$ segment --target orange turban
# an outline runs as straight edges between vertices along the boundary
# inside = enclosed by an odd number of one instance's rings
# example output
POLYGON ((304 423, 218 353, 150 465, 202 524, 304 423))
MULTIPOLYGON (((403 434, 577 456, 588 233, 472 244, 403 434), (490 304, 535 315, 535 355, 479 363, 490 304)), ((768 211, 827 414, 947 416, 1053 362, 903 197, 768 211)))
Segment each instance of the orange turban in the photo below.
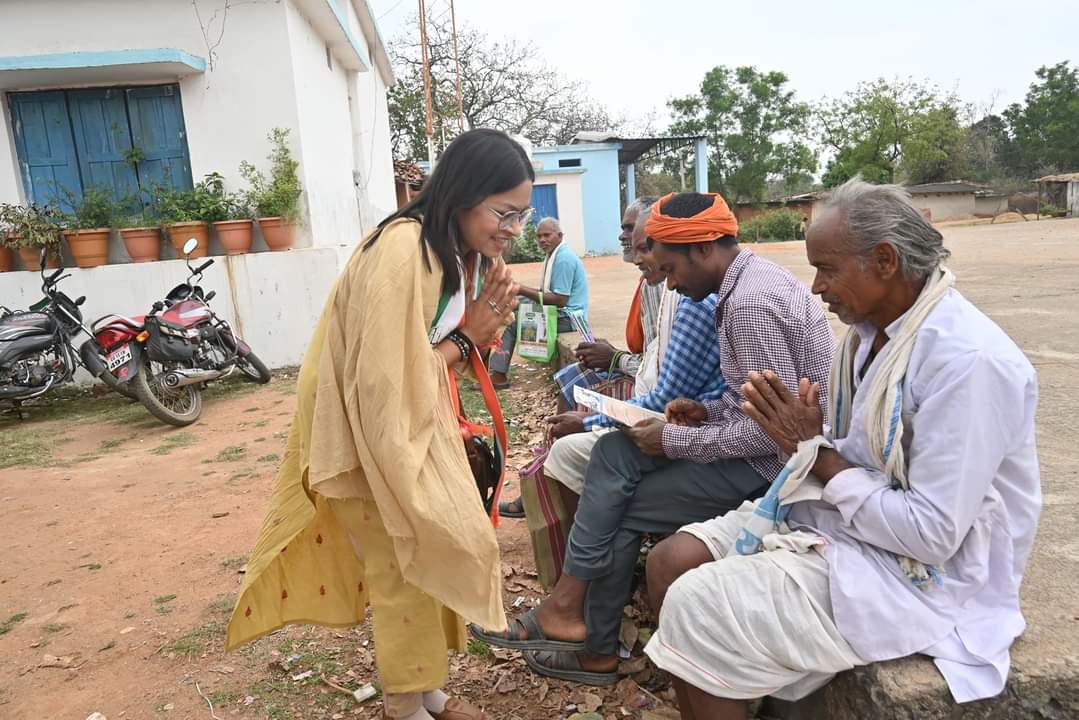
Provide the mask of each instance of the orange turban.
POLYGON ((718 193, 707 193, 713 200, 713 206, 689 218, 671 217, 663 214, 662 207, 677 193, 670 193, 653 204, 650 215, 645 226, 646 235, 656 241, 667 244, 674 243, 687 244, 713 241, 724 235, 738 236, 738 224, 734 215, 723 198, 718 193))

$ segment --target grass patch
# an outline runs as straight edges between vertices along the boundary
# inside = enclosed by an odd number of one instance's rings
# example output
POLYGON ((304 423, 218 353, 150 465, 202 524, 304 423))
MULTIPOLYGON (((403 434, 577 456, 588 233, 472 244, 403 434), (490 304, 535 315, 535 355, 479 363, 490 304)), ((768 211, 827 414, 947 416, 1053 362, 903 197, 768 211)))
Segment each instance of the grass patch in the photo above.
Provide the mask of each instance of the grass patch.
POLYGON ((221 566, 226 569, 238 570, 248 563, 248 555, 237 555, 228 557, 221 561, 221 566))
POLYGON ((61 521, 57 520, 54 520, 49 522, 44 526, 49 527, 54 527, 59 525, 61 521))
POLYGON ((158 614, 166 615, 171 613, 175 609, 169 605, 158 605, 155 609, 158 614))
POLYGON ((136 613, 132 611, 128 612, 124 614, 124 619, 130 619, 135 617, 136 613))
MULTIPOLYGON (((479 387, 473 383, 471 386, 460 387, 460 393, 463 412, 468 419, 479 424, 490 425, 492 420, 479 387)), ((513 420, 518 411, 515 401, 507 391, 497 393, 506 423, 508 441, 512 445, 517 442, 518 429, 513 420)))
POLYGON ((28 617, 28 612, 24 611, 11 616, 4 623, 0 624, 0 636, 7 635, 16 625, 20 623, 28 617))
POLYGON ((207 606, 207 610, 216 614, 227 614, 232 612, 236 602, 236 595, 221 595, 213 601, 207 606))
POLYGON ((280 440, 287 440, 288 436, 288 431, 278 431, 273 433, 273 438, 280 440))
POLYGON ((264 455, 257 458, 257 462, 276 462, 280 460, 279 454, 267 454, 269 455, 264 455))
POLYGON ((51 580, 46 583, 46 587, 50 587, 61 583, 63 581, 60 579, 55 579, 51 580))
POLYGON ((246 478, 253 477, 254 473, 247 471, 243 471, 234 474, 227 479, 226 484, 233 484, 233 483, 246 478))
POLYGON ((90 563, 77 566, 77 569, 82 569, 84 568, 90 571, 99 571, 103 566, 99 563, 90 563))
POLYGON ((256 443, 261 443, 266 441, 265 437, 260 436, 260 437, 255 438, 254 441, 256 443))
POLYGON ((169 595, 164 595, 154 598, 153 603, 157 605, 160 605, 171 602, 177 598, 177 594, 167 594, 169 595))
POLYGON ((264 419, 255 423, 250 427, 254 428, 263 428, 269 425, 269 420, 264 419))
POLYGON ((74 603, 66 605, 60 607, 57 612, 62 613, 66 611, 74 608, 78 606, 78 603, 74 603))
POLYGON ((99 451, 108 451, 117 448, 130 438, 114 438, 99 442, 99 451))
POLYGON ((190 631, 163 649, 162 653, 185 656, 202 653, 211 641, 223 634, 225 627, 223 623, 215 621, 201 626, 190 631))
POLYGON ((175 432, 166 436, 161 445, 150 451, 153 455, 166 455, 178 448, 187 447, 193 445, 196 441, 195 436, 189 432, 175 432))
POLYGON ((60 632, 68 628, 68 626, 64 624, 60 623, 51 623, 44 626, 45 632, 53 634, 60 632))
POLYGON ((214 459, 215 462, 233 462, 243 459, 246 453, 246 448, 242 446, 228 446, 220 451, 214 459))
POLYGON ((466 650, 467 655, 491 661, 495 657, 493 652, 488 644, 475 638, 469 638, 466 650))
POLYGON ((34 438, 41 436, 38 431, 25 430, 24 431, 4 432, 5 440, 0 446, 0 469, 15 467, 35 466, 40 467, 49 464, 51 457, 51 450, 46 444, 34 438))
POLYGON ((238 702, 244 695, 237 691, 229 691, 224 690, 220 691, 215 691, 206 695, 215 706, 228 705, 238 702))
POLYGON ((242 411, 245 413, 252 413, 257 412, 261 409, 260 408, 256 406, 254 407, 247 408, 242 411))
POLYGON ((107 644, 102 647, 98 649, 98 652, 104 652, 114 648, 116 644, 115 640, 110 640, 107 644))

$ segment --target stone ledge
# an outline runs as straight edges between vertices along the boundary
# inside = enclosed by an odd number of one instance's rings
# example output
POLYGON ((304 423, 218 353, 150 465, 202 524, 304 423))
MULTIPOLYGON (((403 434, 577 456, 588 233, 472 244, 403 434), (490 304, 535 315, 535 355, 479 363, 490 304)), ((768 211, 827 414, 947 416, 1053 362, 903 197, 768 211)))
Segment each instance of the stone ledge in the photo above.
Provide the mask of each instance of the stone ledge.
MULTIPOLYGON (((768 699, 762 711, 764 715, 785 720, 862 720, 870 718, 882 720, 1065 720, 1079 717, 1079 662, 1076 657, 1058 658, 1038 657, 1036 650, 1027 643, 1025 649, 1026 662, 1014 662, 1007 687, 1001 695, 987 700, 962 704, 954 702, 942 677, 929 658, 919 656, 865 666, 839 675, 828 686, 795 704, 768 699)), ((1014 650, 1024 644, 1021 639, 1014 650)))

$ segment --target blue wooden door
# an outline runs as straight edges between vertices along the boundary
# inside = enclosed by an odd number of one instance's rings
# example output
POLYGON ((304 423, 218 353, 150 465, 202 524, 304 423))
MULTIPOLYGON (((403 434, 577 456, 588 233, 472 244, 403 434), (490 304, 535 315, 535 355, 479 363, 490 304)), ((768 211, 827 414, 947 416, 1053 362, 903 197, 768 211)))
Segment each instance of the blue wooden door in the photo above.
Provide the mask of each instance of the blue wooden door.
POLYGON ((16 93, 9 96, 12 122, 23 185, 30 203, 53 204, 69 210, 70 206, 64 202, 61 188, 67 188, 76 198, 81 198, 82 188, 65 93, 57 92, 16 93))
POLYGON ((176 85, 135 88, 126 90, 133 145, 141 151, 143 158, 138 165, 139 181, 145 190, 155 183, 161 183, 175 188, 192 189, 192 176, 179 90, 176 85))
POLYGON ((538 223, 539 220, 546 217, 558 218, 558 211, 556 185, 552 184, 539 184, 533 186, 531 204, 535 211, 533 222, 538 223))
POLYGON ((125 154, 131 149, 131 134, 124 93, 118 89, 68 91, 68 103, 82 179, 83 188, 98 186, 110 190, 115 201, 137 196, 138 184, 135 167, 125 154))

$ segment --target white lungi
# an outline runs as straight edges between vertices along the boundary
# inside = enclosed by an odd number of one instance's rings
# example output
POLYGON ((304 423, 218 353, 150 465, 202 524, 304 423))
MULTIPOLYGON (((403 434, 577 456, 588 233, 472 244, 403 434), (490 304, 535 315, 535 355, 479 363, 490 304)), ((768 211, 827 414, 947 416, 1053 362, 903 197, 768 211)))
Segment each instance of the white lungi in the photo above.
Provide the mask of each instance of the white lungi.
POLYGON ((644 650, 656 665, 713 696, 735 699, 751 699, 770 695, 793 702, 824 686, 836 673, 864 663, 838 632, 832 614, 827 560, 818 552, 796 553, 786 550, 765 551, 752 555, 727 554, 755 504, 746 502, 737 510, 710 521, 685 526, 680 530, 701 540, 716 559, 684 574, 671 586, 665 598, 657 630, 644 650))
POLYGON ((544 475, 557 481, 578 495, 582 494, 587 469, 592 451, 599 438, 606 433, 613 431, 610 427, 587 432, 575 433, 556 439, 549 450, 544 466, 544 475))

